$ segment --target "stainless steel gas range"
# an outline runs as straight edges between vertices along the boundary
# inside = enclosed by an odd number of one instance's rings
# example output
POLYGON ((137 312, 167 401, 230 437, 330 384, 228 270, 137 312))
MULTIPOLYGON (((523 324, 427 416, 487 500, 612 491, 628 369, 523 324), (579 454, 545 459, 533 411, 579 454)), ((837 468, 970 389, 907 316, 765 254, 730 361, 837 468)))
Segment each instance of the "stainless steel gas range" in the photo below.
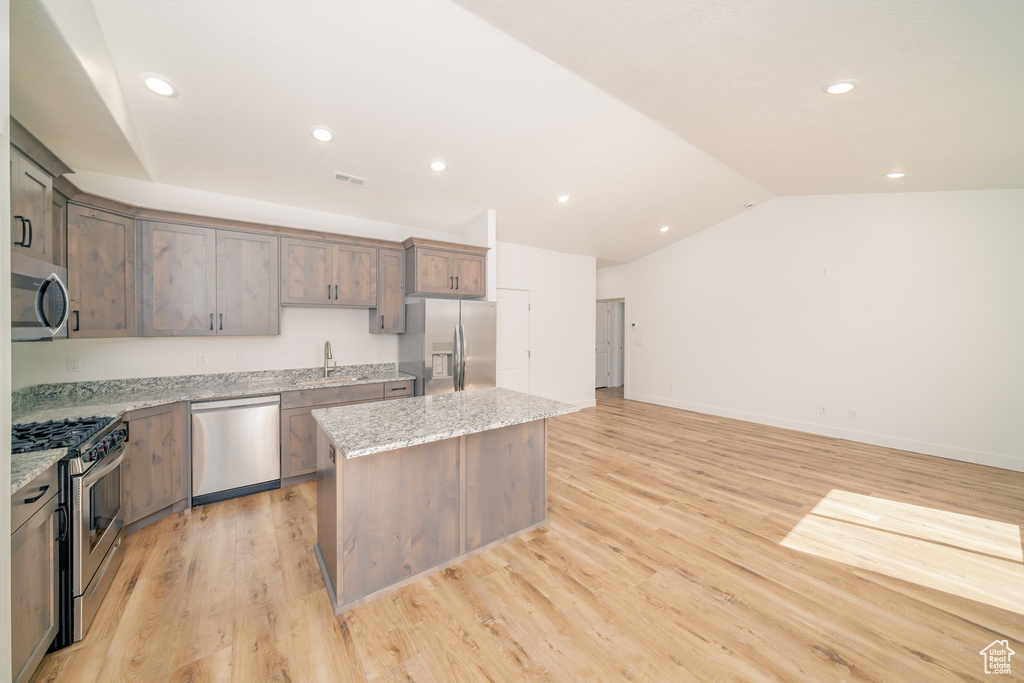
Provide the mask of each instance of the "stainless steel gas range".
POLYGON ((128 425, 120 420, 103 416, 14 425, 12 452, 19 453, 56 448, 69 448, 69 453, 59 464, 59 504, 66 513, 62 516, 67 522, 60 531, 59 542, 60 570, 60 627, 54 645, 59 648, 81 640, 85 635, 122 560, 120 549, 124 527, 121 494, 122 467, 128 436, 128 425))

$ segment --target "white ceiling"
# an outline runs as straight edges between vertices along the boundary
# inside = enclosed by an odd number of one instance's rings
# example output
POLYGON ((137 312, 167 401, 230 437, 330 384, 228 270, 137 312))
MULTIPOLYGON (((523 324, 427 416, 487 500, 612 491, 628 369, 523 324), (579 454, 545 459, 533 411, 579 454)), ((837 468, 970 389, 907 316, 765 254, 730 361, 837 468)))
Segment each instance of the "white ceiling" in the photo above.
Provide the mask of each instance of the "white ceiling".
POLYGON ((516 0, 454 0, 473 12, 636 109, 777 195, 1014 188, 1024 187, 1024 2, 1017 0, 792 0, 776 2, 741 0, 516 0), (841 79, 859 79, 861 87, 844 96, 824 95, 822 86, 841 79), (907 173, 898 183, 884 177, 893 170, 907 173))
POLYGON ((477 15, 447 0, 395 0, 385 3, 312 0, 293 6, 267 0, 176 1, 94 0, 95 40, 89 41, 81 4, 51 0, 12 0, 12 114, 73 168, 454 233, 487 208, 498 210, 498 239, 598 257, 601 263, 627 262, 723 220, 776 194, 1024 186, 1024 139, 1018 122, 1024 117, 1022 72, 1020 4, 947 2, 921 17, 924 3, 839 3, 750 3, 583 0, 499 2, 495 0, 460 0, 477 15), (138 74, 151 71, 168 76, 181 90, 177 98, 163 99, 143 90, 138 74), (859 78, 864 87, 842 98, 825 96, 820 86, 836 78, 859 78), (315 143, 307 132, 312 124, 328 125, 339 135, 330 145, 315 143), (335 182, 334 170, 369 178, 362 188, 335 182), (898 187, 881 176, 900 165, 908 172, 898 187), (434 158, 446 158, 450 169, 440 176, 426 169, 434 158), (920 80, 946 83, 947 91, 924 90, 920 80), (97 41, 109 51, 105 61, 94 50, 97 41), (562 192, 573 195, 566 205, 554 201, 562 192), (109 83, 120 83, 122 107, 109 83))

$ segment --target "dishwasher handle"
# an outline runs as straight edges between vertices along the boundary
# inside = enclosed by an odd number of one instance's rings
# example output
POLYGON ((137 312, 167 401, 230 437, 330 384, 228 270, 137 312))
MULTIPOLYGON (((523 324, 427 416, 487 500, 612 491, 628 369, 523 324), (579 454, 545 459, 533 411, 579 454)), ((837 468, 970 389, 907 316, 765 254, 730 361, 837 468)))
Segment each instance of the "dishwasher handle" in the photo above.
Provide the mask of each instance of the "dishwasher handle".
POLYGON ((193 403, 191 405, 191 414, 241 408, 249 408, 280 405, 280 395, 275 394, 270 396, 260 396, 235 399, 210 401, 193 403))

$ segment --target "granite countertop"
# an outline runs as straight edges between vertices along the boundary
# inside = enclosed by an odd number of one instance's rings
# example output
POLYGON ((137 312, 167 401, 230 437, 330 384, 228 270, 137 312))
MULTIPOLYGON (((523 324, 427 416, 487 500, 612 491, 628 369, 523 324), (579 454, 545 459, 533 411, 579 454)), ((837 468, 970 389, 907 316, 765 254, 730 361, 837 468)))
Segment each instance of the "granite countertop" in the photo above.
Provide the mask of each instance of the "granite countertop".
POLYGON ((557 416, 579 411, 574 405, 500 388, 474 390, 315 410, 311 413, 346 458, 358 457, 557 416))
MULTIPOLYGON (((194 401, 274 394, 290 391, 408 380, 414 379, 412 375, 398 371, 394 363, 341 366, 326 380, 321 382, 322 367, 284 370, 196 375, 37 385, 16 391, 12 396, 12 424, 98 416, 117 418, 131 411, 182 401, 194 401)), ((66 448, 12 455, 11 495, 67 454, 66 448)))

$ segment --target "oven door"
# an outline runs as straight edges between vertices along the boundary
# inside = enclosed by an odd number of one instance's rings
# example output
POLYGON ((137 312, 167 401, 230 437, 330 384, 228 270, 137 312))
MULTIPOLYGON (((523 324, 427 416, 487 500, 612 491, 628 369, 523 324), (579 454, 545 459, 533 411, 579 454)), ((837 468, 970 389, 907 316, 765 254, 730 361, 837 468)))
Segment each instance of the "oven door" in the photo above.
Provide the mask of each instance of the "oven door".
POLYGON ((11 332, 13 341, 68 338, 67 322, 69 313, 69 296, 65 283, 67 279, 67 270, 21 254, 11 254, 11 332))
POLYGON ((73 493, 72 514, 77 510, 79 518, 73 521, 74 537, 72 550, 75 557, 72 563, 74 596, 81 595, 92 580, 123 526, 123 512, 121 496, 122 467, 126 446, 122 443, 86 472, 77 477, 71 488, 73 493))

